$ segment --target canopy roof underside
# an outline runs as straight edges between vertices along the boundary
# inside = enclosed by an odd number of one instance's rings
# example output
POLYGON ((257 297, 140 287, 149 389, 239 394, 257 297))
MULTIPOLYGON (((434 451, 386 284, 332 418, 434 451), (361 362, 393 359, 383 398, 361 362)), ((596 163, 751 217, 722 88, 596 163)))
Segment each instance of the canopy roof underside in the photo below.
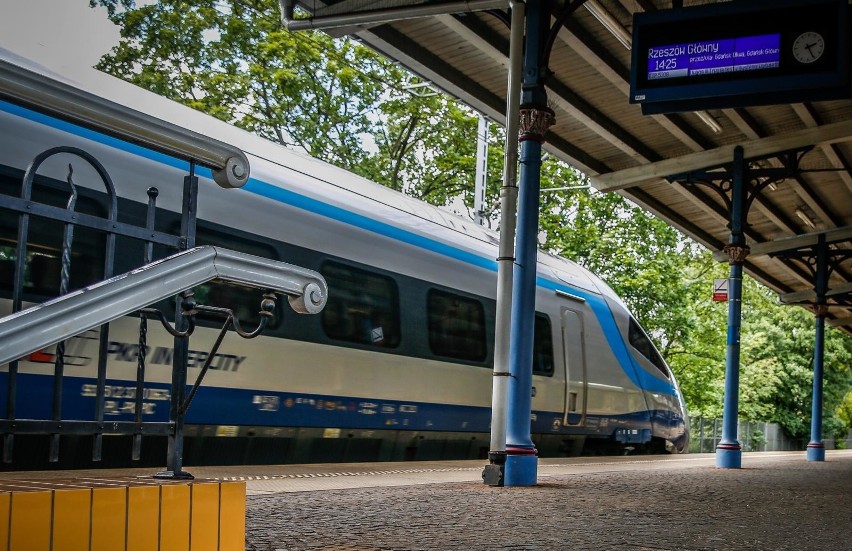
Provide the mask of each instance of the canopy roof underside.
MULTIPOLYGON (((733 145, 743 145, 748 160, 750 151, 768 151, 752 168, 782 167, 777 154, 792 143, 798 148, 814 146, 800 157, 799 174, 768 186, 755 198, 748 215, 747 241, 753 252, 746 260, 745 271, 789 301, 812 309, 814 278, 810 267, 799 261, 768 254, 784 246, 808 245, 816 241, 811 234, 826 232, 833 251, 852 248, 852 99, 643 116, 640 106, 628 103, 633 13, 672 8, 668 0, 589 0, 567 19, 556 36, 548 64, 547 95, 556 120, 547 135, 546 149, 589 176, 597 189, 617 192, 718 254, 729 239, 729 212, 722 197, 707 186, 681 184, 665 179, 679 163, 691 171, 732 162, 733 145)), ((390 9, 396 18, 401 8, 416 11, 443 4, 454 9, 463 3, 479 10, 354 24, 337 24, 326 33, 352 36, 499 123, 505 123, 509 33, 507 8, 480 9, 488 2, 408 0, 300 0, 295 3, 314 17, 318 25, 323 17, 390 9)), ((852 262, 845 262, 832 271, 827 322, 852 333, 852 262)), ((565 0, 546 2, 555 17, 566 4, 565 0)), ((684 0, 685 7, 717 2, 684 0)))

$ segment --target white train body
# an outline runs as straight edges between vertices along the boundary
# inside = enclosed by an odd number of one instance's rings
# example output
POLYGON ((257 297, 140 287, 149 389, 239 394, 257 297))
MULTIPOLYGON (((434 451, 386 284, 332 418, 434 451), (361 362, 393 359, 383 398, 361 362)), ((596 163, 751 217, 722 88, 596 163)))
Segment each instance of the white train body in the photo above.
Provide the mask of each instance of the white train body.
MULTIPOLYGON (((329 460, 345 441, 369 443, 344 457, 376 459, 452 457, 451 448, 470 458, 486 451, 490 414, 498 235, 471 222, 327 164, 275 144, 110 77, 94 72, 78 78, 82 88, 241 148, 251 161, 251 178, 243 189, 224 189, 213 183, 208 170, 199 169, 199 240, 231 248, 275 258, 325 272, 330 290, 329 310, 337 290, 326 263, 375 274, 396 289, 397 326, 372 326, 374 341, 360 342, 327 334, 330 311, 311 317, 282 312, 279 328, 251 341, 228 334, 187 416, 187 436, 221 442, 225 437, 283 439, 293 444, 267 460, 329 460), (486 328, 485 357, 459 360, 433 352, 427 301, 455 297, 482 304, 486 328), (377 345, 376 338, 395 333, 396 346, 377 345), (418 453, 427 440, 443 452, 418 453)), ((535 308, 552 346, 547 373, 534 375, 533 438, 543 453, 577 453, 581 442, 684 450, 687 430, 683 401, 671 372, 647 340, 621 300, 599 278, 569 260, 540 252, 535 308)), ((0 163, 6 174, 22 172, 38 153, 55 146, 76 146, 94 155, 109 171, 119 196, 144 207, 150 185, 159 188, 158 208, 179 212, 183 180, 188 164, 0 100, 0 163)), ((127 317, 110 324, 107 419, 131 420, 139 336, 138 317, 127 317)), ((66 352, 64 418, 92 419, 97 340, 84 335, 70 341, 66 352)), ((148 332, 145 419, 166 419, 173 339, 153 323, 148 332)), ((18 417, 49 419, 53 367, 49 350, 19 362, 18 417)), ((189 378, 192 383, 218 330, 203 326, 190 341, 189 378)), ((64 182, 69 158, 48 162, 39 174, 64 182)), ((80 186, 101 189, 99 180, 75 163, 74 181, 80 186)), ((4 314, 8 313, 10 281, 2 281, 4 314)))

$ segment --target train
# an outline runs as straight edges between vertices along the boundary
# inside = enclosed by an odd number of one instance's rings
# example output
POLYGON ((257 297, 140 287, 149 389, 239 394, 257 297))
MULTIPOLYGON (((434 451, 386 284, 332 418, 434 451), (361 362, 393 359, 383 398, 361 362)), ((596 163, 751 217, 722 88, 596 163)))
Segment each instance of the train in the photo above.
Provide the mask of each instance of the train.
MULTIPOLYGON (((184 465, 386 461, 487 458, 489 442, 499 234, 465 218, 420 201, 92 69, 61 77, 109 100, 241 148, 250 161, 251 175, 244 187, 225 190, 214 182, 211 171, 199 168, 197 244, 219 246, 320 271, 329 286, 328 302, 320 314, 304 316, 281 305, 263 335, 249 341, 228 334, 215 356, 185 419, 184 465)), ((536 282, 531 435, 540 456, 686 451, 689 427, 684 401, 673 373, 623 301, 599 277, 568 259, 539 251, 536 282)), ((115 186, 124 220, 144 220, 148 187, 157 186, 157 227, 174 228, 180 223, 181 187, 188 163, 2 99, 0 111, 0 192, 15 195, 30 160, 50 147, 69 146, 84 150, 102 163, 115 186)), ((110 323, 105 419, 132 420, 139 341, 139 317, 130 315, 110 323)), ((66 342, 62 418, 91 420, 94 409, 97 333, 95 329, 66 342)), ((56 294, 61 226, 32 217, 25 301, 34 304, 56 294)), ((168 420, 173 339, 163 328, 151 323, 147 332, 144 420, 168 420)), ((50 419, 54 347, 21 358, 18 370, 17 418, 50 419)), ((232 308, 246 325, 257 321, 258 292, 215 282, 194 290, 199 302, 232 308)), ((76 288, 98 281, 102 238, 82 227, 75 235, 70 282, 76 288)), ((0 216, 0 315, 10 313, 11 276, 17 216, 0 216)), ((86 174, 87 166, 74 166, 78 211, 103 212, 106 203, 98 179, 86 174)), ((61 205, 69 161, 60 157, 42 168, 35 185, 45 199, 61 205)), ((201 319, 189 343, 189 382, 207 358, 219 328, 201 319)), ((105 437, 104 466, 129 464, 129 436, 105 437)), ((143 245, 118 239, 115 273, 139 267, 143 245)), ((76 437, 68 436, 59 465, 81 467, 91 460, 76 437)), ((163 464, 165 437, 146 436, 141 463, 163 464)), ((34 462, 32 450, 45 448, 43 437, 18 435, 15 448, 34 462)), ((2 56, 29 69, 36 78, 58 78, 55 73, 5 51, 2 56)), ((5 410, 8 365, 0 371, 0 412, 5 410)), ((173 253, 158 245, 155 258, 173 253)))

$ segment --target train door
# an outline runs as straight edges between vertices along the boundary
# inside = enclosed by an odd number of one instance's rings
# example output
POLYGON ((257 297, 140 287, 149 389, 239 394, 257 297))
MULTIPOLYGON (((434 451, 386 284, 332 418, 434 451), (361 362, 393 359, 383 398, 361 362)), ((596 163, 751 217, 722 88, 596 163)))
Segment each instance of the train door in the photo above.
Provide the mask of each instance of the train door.
POLYGON ((582 312, 563 307, 561 315, 565 381, 563 415, 563 426, 571 425, 580 426, 585 423, 587 406, 587 394, 588 388, 584 331, 583 316, 582 312))

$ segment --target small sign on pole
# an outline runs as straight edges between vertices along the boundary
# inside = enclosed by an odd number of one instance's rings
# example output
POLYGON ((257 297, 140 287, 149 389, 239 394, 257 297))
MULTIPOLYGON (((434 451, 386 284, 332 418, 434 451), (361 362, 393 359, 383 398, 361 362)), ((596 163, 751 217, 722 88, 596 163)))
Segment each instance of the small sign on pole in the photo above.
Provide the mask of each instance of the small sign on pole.
POLYGON ((729 279, 725 278, 726 279, 714 279, 713 290, 713 301, 718 302, 724 302, 728 301, 728 291, 729 279))

